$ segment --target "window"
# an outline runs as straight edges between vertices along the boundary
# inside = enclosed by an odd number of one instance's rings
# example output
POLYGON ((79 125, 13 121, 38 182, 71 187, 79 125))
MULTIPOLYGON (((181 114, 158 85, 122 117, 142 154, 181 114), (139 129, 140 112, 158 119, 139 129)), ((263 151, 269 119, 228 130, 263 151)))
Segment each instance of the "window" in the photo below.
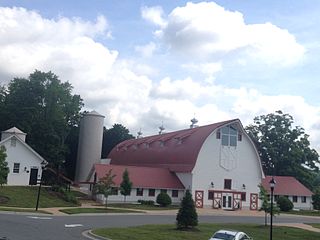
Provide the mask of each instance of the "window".
POLYGON ((293 196, 293 202, 296 203, 298 198, 296 197, 298 196, 293 196))
POLYGON ((111 195, 118 195, 118 188, 116 187, 112 187, 111 190, 111 195))
POLYGON ((155 189, 149 189, 149 190, 148 196, 152 196, 151 197, 155 196, 155 189))
POLYGON ((13 173, 19 173, 20 169, 20 163, 14 163, 13 169, 13 173))
POLYGON ((137 188, 136 192, 136 196, 143 196, 143 188, 137 188))
POLYGON ((208 191, 208 200, 213 200, 214 196, 214 192, 212 191, 208 191))
POLYGON ((221 138, 221 134, 219 129, 216 133, 216 139, 220 139, 221 138))
POLYGON ((241 194, 241 201, 244 201, 245 203, 246 199, 246 194, 247 193, 243 192, 241 194))
POLYGON ((275 202, 276 201, 278 201, 279 197, 279 195, 274 195, 275 202))
POLYGON ((178 196, 178 190, 172 190, 172 197, 173 197, 177 198, 178 196))
POLYGON ((161 189, 160 192, 163 193, 167 193, 167 190, 165 189, 161 189))
POLYGON ((224 182, 224 189, 230 189, 231 191, 232 180, 230 179, 225 179, 224 182))
POLYGON ((301 196, 301 201, 302 203, 306 203, 306 196, 301 196))
POLYGON ((222 134, 221 138, 221 142, 223 146, 237 146, 237 140, 239 140, 239 137, 236 126, 230 125, 229 126, 223 127, 221 130, 221 134, 222 134))
POLYGON ((238 141, 242 141, 242 134, 240 132, 238 135, 238 141))

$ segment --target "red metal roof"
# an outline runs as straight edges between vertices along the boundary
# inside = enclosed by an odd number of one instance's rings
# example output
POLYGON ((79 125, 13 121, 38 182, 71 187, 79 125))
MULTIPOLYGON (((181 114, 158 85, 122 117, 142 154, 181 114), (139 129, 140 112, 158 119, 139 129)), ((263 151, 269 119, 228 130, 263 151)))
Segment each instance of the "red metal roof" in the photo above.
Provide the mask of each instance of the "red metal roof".
MULTIPOLYGON (((300 196, 311 196, 314 194, 295 178, 291 176, 274 176, 276 183, 274 190, 274 194, 277 195, 300 196)), ((272 178, 272 176, 266 176, 262 181, 262 185, 269 193, 270 191, 270 187, 269 183, 272 178)))
POLYGON ((187 129, 174 132, 137 139, 133 139, 122 142, 112 149, 108 157, 111 158, 111 164, 116 165, 142 166, 167 168, 175 172, 191 172, 194 167, 200 150, 207 137, 216 129, 228 124, 235 122, 241 122, 237 119, 220 122, 209 125, 197 127, 191 129, 187 129), (129 146, 134 144, 137 146, 133 148, 129 146))
POLYGON ((114 181, 116 186, 120 186, 122 179, 123 172, 127 169, 129 173, 129 177, 131 182, 133 183, 133 187, 145 188, 164 189, 185 189, 178 177, 167 169, 160 168, 142 167, 129 166, 119 165, 95 164, 94 167, 98 179, 104 177, 108 173, 110 169, 112 169, 112 173, 116 175, 114 181))

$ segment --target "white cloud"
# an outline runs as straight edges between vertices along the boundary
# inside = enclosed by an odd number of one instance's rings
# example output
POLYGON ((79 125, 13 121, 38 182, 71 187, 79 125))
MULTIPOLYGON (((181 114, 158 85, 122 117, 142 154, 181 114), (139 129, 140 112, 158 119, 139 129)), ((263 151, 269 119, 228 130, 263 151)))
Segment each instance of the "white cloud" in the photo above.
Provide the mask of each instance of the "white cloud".
POLYGON ((191 56, 204 59, 212 58, 217 59, 221 59, 228 54, 233 54, 239 57, 245 56, 254 60, 264 61, 268 64, 279 64, 283 66, 288 66, 296 63, 301 60, 305 52, 305 48, 301 45, 297 43, 295 37, 287 31, 269 23, 261 24, 246 24, 242 13, 227 10, 213 2, 203 2, 195 4, 190 2, 183 7, 177 7, 167 16, 167 24, 160 25, 160 29, 157 32, 160 39, 163 39, 172 51, 189 57, 191 56))
POLYGON ((146 20, 161 27, 163 27, 166 25, 166 21, 164 20, 162 16, 163 16, 163 11, 162 7, 158 6, 150 7, 143 6, 145 7, 142 7, 141 12, 142 17, 146 20))

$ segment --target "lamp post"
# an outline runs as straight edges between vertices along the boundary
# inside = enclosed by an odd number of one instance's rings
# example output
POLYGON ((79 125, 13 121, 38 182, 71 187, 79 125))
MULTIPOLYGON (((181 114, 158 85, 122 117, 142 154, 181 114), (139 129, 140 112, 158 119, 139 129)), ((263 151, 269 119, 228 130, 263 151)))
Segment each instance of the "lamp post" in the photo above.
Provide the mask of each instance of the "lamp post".
POLYGON ((270 240, 272 240, 272 236, 273 222, 273 198, 274 188, 276 184, 276 180, 275 182, 274 178, 273 176, 269 183, 270 184, 271 194, 271 199, 270 214, 271 215, 270 220, 270 240))
POLYGON ((42 168, 40 180, 38 191, 37 198, 36 207, 36 211, 38 211, 39 202, 41 189, 42 183, 43 171, 44 171, 47 164, 47 162, 43 160, 41 163, 41 168, 42 168))

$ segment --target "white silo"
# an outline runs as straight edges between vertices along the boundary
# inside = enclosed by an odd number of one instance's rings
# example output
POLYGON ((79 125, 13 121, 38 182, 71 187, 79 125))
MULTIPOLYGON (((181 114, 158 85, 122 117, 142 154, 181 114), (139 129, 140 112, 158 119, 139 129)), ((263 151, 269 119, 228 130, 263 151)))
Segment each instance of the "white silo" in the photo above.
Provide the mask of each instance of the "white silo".
POLYGON ((102 143, 103 135, 103 130, 104 116, 94 111, 84 114, 80 122, 80 129, 79 136, 78 151, 76 167, 75 182, 82 182, 86 181, 89 173, 94 163, 99 163, 101 158, 102 143))

